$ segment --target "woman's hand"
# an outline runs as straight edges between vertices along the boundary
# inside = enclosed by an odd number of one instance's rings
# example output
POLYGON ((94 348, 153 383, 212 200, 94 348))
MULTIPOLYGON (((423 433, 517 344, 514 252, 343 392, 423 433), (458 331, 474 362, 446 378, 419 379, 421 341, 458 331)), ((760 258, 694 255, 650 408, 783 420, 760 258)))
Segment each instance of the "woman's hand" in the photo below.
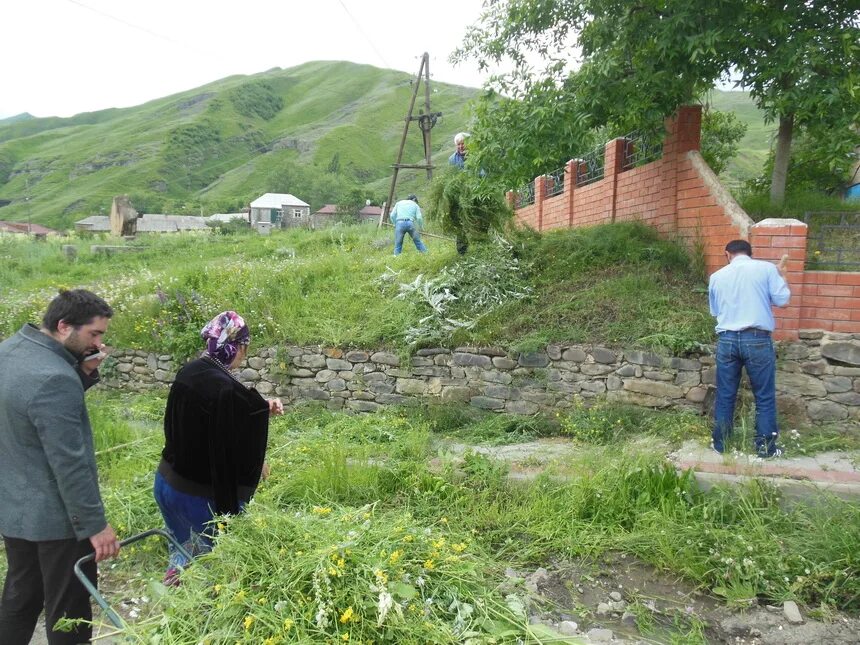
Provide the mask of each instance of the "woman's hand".
POLYGON ((275 416, 283 414, 284 408, 283 404, 280 399, 276 398, 272 399, 268 399, 267 402, 269 406, 270 416, 275 416))

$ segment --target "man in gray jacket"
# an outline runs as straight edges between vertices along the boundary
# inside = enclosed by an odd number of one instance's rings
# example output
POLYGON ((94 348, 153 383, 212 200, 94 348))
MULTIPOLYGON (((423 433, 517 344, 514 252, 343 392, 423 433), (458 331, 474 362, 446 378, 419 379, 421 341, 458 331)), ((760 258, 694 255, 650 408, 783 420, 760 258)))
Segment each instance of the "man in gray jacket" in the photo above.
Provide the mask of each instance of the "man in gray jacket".
MULTIPOLYGON (((49 305, 40 328, 28 324, 0 345, 0 470, 0 532, 4 541, 8 566, 0 607, 0 641, 4 645, 28 645, 44 605, 49 645, 72 645, 91 641, 91 627, 83 624, 71 632, 53 632, 53 626, 61 617, 93 619, 88 592, 73 575, 74 561, 94 551, 96 562, 117 555, 120 546, 112 527, 107 523, 99 490, 91 427, 84 399, 84 389, 98 381, 97 367, 105 355, 100 353, 103 337, 113 312, 108 304, 93 293, 80 289, 61 292, 49 305)), ((95 585, 97 575, 95 561, 85 571, 95 585)))

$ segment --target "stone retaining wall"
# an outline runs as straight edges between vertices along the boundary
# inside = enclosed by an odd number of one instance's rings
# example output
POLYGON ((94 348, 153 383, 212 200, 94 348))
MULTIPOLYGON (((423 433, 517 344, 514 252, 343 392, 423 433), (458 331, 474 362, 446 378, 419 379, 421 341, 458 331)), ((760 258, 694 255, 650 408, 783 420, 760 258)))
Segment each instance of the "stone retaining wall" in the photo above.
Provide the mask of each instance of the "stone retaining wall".
MULTIPOLYGON (((712 355, 689 358, 667 357, 644 351, 616 349, 591 345, 548 345, 544 351, 516 354, 497 348, 419 349, 407 365, 394 353, 315 347, 262 348, 236 373, 242 381, 266 395, 278 395, 289 405, 306 400, 323 401, 329 408, 368 412, 386 405, 407 404, 425 397, 443 402, 460 402, 488 410, 521 415, 569 407, 578 399, 602 398, 652 408, 677 408, 704 411, 716 378, 712 355)), ((780 411, 816 422, 860 420, 860 335, 804 331, 799 341, 778 343, 779 370, 776 378, 780 411)), ((170 356, 118 349, 103 368, 103 381, 107 386, 140 391, 169 385, 179 364, 170 356)))

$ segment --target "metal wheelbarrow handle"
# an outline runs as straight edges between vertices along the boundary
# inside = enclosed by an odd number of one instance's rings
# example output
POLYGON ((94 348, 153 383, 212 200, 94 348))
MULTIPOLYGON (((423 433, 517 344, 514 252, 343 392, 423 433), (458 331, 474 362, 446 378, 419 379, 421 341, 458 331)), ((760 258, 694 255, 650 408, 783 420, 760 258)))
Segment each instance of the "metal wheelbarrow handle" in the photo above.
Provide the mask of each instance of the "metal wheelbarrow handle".
MULTIPOLYGON (((85 563, 95 558, 95 553, 91 553, 79 559, 74 566, 75 575, 101 608, 114 626, 120 629, 125 627, 124 621, 110 606, 105 599, 82 571, 81 566, 85 563)), ((123 547, 127 545, 155 535, 165 538, 184 556, 190 561, 192 557, 173 535, 163 529, 151 529, 132 536, 120 541, 120 546, 123 547)))

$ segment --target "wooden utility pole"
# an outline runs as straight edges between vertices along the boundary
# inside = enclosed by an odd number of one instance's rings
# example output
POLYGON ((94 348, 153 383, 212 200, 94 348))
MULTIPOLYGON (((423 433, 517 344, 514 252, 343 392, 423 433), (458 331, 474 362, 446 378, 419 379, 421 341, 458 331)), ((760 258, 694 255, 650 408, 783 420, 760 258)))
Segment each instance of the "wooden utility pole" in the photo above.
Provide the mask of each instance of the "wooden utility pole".
POLYGON ((429 55, 426 51, 422 56, 421 62, 417 76, 413 84, 413 90, 407 114, 405 118, 405 123, 396 161, 393 165, 393 176, 388 198, 383 207, 379 222, 380 228, 387 218, 393 203, 398 173, 401 168, 418 169, 425 169, 428 180, 432 179, 431 146, 431 130, 442 113, 438 112, 431 112, 430 95, 429 55), (425 164, 407 164, 401 163, 409 129, 409 124, 413 121, 417 121, 422 133, 424 149, 425 164), (422 75, 424 82, 424 92, 425 96, 424 109, 419 111, 419 116, 412 116, 422 79, 422 75))

